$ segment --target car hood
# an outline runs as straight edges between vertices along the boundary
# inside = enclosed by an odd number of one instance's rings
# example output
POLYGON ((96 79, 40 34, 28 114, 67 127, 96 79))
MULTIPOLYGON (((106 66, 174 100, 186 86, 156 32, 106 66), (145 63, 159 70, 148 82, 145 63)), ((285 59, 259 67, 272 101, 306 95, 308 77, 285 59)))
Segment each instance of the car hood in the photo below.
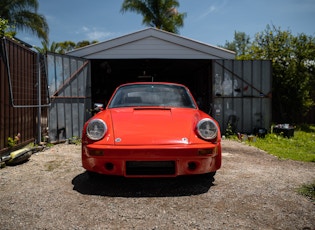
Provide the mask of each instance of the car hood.
POLYGON ((189 143, 190 138, 193 133, 194 128, 198 119, 198 111, 194 109, 168 108, 125 108, 123 109, 111 109, 111 114, 113 130, 116 145, 131 145, 178 144, 182 143, 185 144, 189 143))

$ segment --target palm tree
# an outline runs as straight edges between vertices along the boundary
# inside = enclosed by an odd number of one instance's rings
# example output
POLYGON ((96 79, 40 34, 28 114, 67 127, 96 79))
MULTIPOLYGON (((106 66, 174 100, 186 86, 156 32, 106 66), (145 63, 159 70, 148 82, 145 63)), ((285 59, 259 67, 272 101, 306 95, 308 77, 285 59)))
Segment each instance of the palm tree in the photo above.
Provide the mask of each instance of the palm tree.
POLYGON ((64 54, 67 52, 71 51, 74 49, 80 48, 85 46, 97 43, 99 42, 95 40, 93 41, 90 41, 84 40, 76 43, 72 41, 56 42, 52 42, 50 46, 49 43, 44 41, 41 42, 42 46, 42 48, 38 47, 35 46, 34 48, 40 53, 44 54, 47 52, 51 52, 55 53, 64 54))
POLYGON ((59 43, 53 42, 49 47, 49 43, 45 41, 42 41, 41 44, 42 44, 42 48, 36 46, 34 47, 39 53, 44 54, 47 52, 59 53, 57 52, 60 50, 60 46, 59 43))
POLYGON ((127 11, 135 12, 143 15, 143 19, 142 24, 153 27, 174 33, 178 33, 178 28, 183 26, 183 20, 187 13, 178 13, 176 7, 179 7, 179 4, 177 0, 124 0, 121 9, 122 14, 127 11))
POLYGON ((0 0, 0 18, 8 20, 8 24, 18 30, 22 30, 29 31, 36 35, 40 38, 47 42, 48 40, 48 34, 49 30, 48 25, 44 16, 37 13, 38 5, 38 0, 0 0))

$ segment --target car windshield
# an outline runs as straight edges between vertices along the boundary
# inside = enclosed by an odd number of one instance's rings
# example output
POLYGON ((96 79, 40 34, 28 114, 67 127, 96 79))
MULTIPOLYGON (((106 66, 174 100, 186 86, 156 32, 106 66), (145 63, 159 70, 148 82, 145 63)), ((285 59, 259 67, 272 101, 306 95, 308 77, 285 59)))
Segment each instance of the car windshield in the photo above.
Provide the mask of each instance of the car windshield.
POLYGON ((186 88, 182 86, 178 85, 164 84, 136 84, 134 85, 126 85, 119 88, 116 92, 109 104, 108 108, 131 107, 140 107, 145 106, 156 107, 168 107, 191 108, 197 108, 186 88))

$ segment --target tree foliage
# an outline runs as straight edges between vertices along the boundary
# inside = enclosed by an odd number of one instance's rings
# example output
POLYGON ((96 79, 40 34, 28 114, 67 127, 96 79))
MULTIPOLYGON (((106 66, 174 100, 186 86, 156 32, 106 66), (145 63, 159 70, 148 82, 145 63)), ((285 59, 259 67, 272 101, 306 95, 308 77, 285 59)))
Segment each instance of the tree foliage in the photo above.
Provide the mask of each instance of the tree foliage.
POLYGON ((99 42, 95 40, 91 42, 86 40, 84 40, 76 43, 72 41, 54 42, 50 43, 52 44, 50 46, 49 43, 44 41, 40 44, 42 44, 42 47, 35 47, 35 49, 39 52, 43 54, 47 52, 50 52, 64 54, 73 50, 79 48, 89 45, 94 44, 99 42))
POLYGON ((8 25, 8 20, 4 19, 3 20, 0 16, 0 38, 1 38, 5 36, 10 38, 14 37, 15 33, 12 28, 8 25))
MULTIPOLYGON (((224 48, 234 48, 231 44, 235 45, 235 47, 245 47, 244 51, 239 51, 239 48, 234 49, 237 53, 237 59, 244 60, 272 60, 273 92, 273 110, 278 116, 280 120, 277 122, 303 122, 303 117, 315 104, 315 96, 314 92, 315 86, 315 38, 302 33, 295 36, 288 30, 283 30, 275 26, 267 25, 266 29, 262 32, 256 34, 254 40, 249 44, 247 40, 239 39, 240 36, 235 36, 234 41, 230 43, 225 44, 224 48)), ((241 37, 249 37, 242 33, 235 33, 235 35, 242 35, 241 37)))
POLYGON ((236 56, 239 57, 240 57, 248 53, 250 46, 250 36, 243 32, 239 32, 235 31, 234 34, 234 41, 230 42, 226 41, 225 45, 221 47, 223 47, 229 50, 236 52, 236 56))
POLYGON ((0 17, 7 20, 9 25, 13 28, 24 31, 29 31, 41 38, 48 43, 48 36, 49 28, 45 18, 43 15, 37 13, 38 7, 38 0, 17 0, 19 1, 13 0, 0 0, 0 17))
POLYGON ((186 18, 186 13, 179 13, 176 8, 180 6, 177 0, 124 0, 121 9, 122 14, 127 11, 135 12, 142 15, 143 19, 142 23, 147 26, 154 27, 170 32, 174 33, 178 33, 180 27, 183 27, 184 21, 185 16, 186 18))

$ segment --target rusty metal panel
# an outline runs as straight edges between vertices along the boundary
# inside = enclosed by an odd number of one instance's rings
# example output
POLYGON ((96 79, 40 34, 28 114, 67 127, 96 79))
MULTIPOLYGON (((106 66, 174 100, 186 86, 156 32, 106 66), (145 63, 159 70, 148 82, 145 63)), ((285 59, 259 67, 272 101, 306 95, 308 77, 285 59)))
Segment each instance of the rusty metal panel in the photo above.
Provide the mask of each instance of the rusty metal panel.
MULTIPOLYGON (((36 125, 38 120, 36 114, 37 109, 33 106, 38 104, 37 84, 38 74, 38 70, 37 53, 14 41, 6 38, 1 39, 0 51, 0 117, 0 154, 1 154, 8 150, 8 137, 14 138, 19 132, 20 138, 16 145, 22 145, 34 141, 37 132, 36 125)), ((47 87, 42 86, 47 85, 46 76, 43 74, 41 89, 43 95, 47 98, 47 87)), ((42 114, 45 114, 44 109, 42 114)))
POLYGON ((270 130, 271 120, 271 61, 249 61, 227 60, 215 60, 213 63, 213 76, 212 115, 219 123, 223 134, 225 133, 229 123, 233 122, 235 126, 235 132, 248 133, 252 133, 255 128, 264 128, 270 130))

